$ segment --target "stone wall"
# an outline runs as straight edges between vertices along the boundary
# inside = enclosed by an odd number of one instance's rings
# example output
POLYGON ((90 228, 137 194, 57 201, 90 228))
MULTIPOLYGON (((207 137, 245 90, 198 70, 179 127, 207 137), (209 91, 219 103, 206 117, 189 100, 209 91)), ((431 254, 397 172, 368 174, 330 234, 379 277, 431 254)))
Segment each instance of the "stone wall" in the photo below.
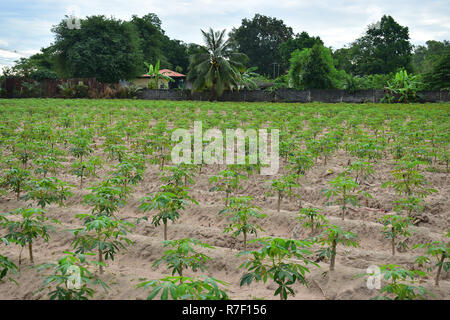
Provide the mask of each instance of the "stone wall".
MULTIPOLYGON (((379 103, 385 95, 384 90, 359 90, 351 93, 343 90, 319 90, 321 89, 309 90, 282 89, 273 92, 258 90, 249 91, 245 90, 224 92, 222 96, 216 100, 220 101, 253 102, 299 102, 303 103, 310 102, 316 102, 337 103, 341 102, 354 103, 363 103, 370 102, 379 103)), ((188 90, 183 91, 178 89, 162 90, 143 89, 138 96, 139 99, 155 100, 194 100, 207 101, 210 97, 210 92, 196 92, 192 93, 188 90)), ((424 91, 418 93, 418 102, 437 102, 441 101, 446 102, 450 101, 450 93, 447 91, 424 91)))

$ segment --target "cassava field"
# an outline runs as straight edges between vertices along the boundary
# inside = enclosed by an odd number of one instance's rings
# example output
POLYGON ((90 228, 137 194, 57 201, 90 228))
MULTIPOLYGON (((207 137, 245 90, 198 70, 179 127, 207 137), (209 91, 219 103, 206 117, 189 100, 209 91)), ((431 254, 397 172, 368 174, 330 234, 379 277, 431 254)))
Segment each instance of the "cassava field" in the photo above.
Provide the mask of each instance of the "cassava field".
POLYGON ((304 104, 171 101, 22 99, 0 101, 0 290, 0 299, 75 299, 79 298, 112 299, 180 298, 199 299, 369 299, 377 297, 404 299, 450 299, 449 254, 449 172, 450 104, 304 104), (260 175, 260 163, 249 165, 173 165, 171 161, 172 131, 177 128, 193 129, 194 121, 202 121, 203 133, 208 129, 279 129, 280 168, 276 175, 260 175), (378 266, 383 278, 376 288, 378 266))

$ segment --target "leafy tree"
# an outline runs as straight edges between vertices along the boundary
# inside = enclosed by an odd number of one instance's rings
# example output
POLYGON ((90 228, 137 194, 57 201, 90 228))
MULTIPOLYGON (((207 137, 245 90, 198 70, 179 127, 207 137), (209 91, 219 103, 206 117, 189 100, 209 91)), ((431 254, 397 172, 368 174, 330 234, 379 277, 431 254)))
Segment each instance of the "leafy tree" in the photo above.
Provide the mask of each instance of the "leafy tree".
POLYGON ((226 30, 218 31, 211 29, 207 32, 201 30, 203 35, 205 46, 203 51, 190 56, 190 60, 189 71, 186 79, 193 81, 192 88, 193 91, 206 89, 211 92, 210 100, 214 100, 218 96, 222 95, 223 91, 227 89, 238 88, 240 81, 240 72, 245 71, 244 63, 246 59, 245 55, 232 50, 230 42, 224 38, 226 30))
POLYGON ((305 62, 304 69, 301 76, 304 84, 305 88, 322 89, 327 89, 332 87, 331 74, 332 70, 329 63, 324 55, 324 47, 319 44, 315 44, 312 48, 305 62))
POLYGON ((225 228, 224 233, 233 232, 233 236, 238 237, 242 232, 244 239, 244 252, 247 248, 247 234, 255 234, 256 237, 258 230, 264 231, 260 226, 249 221, 252 218, 263 218, 267 216, 266 214, 262 214, 258 211, 261 209, 250 202, 254 199, 251 197, 231 197, 227 206, 227 207, 219 212, 221 214, 225 214, 229 218, 230 224, 225 228))
POLYGON ((419 45, 414 47, 414 52, 412 58, 412 63, 414 72, 418 74, 423 74, 431 72, 435 63, 444 55, 450 52, 450 41, 446 40, 442 41, 429 40, 423 45, 419 45))
MULTIPOLYGON (((286 26, 282 20, 258 14, 254 15, 253 19, 243 19, 241 25, 237 28, 233 28, 229 35, 233 44, 239 52, 246 54, 249 58, 252 65, 257 67, 261 74, 268 76, 273 76, 273 63, 282 64, 282 58, 279 49, 280 45, 293 37, 293 33, 292 28, 286 26)), ((281 68, 280 72, 285 71, 281 68)))
POLYGON ((304 31, 299 34, 297 33, 294 38, 289 39, 279 44, 279 49, 282 61, 285 69, 289 68, 291 53, 297 50, 302 50, 306 48, 312 48, 315 44, 319 44, 323 45, 323 41, 318 37, 309 36, 309 34, 304 31))
POLYGON ((143 282, 138 285, 138 288, 153 288, 146 300, 153 300, 160 292, 160 300, 168 300, 169 296, 174 300, 229 300, 227 293, 223 290, 219 288, 219 285, 229 285, 226 282, 213 278, 206 277, 202 279, 197 279, 189 277, 179 276, 171 276, 156 280, 152 280, 143 282))
POLYGON ((337 245, 340 244, 348 246, 358 247, 357 239, 357 235, 351 232, 347 232, 343 230, 338 226, 334 225, 329 225, 323 233, 319 236, 318 241, 323 245, 321 246, 327 245, 328 247, 320 251, 320 257, 327 256, 330 260, 330 271, 333 271, 335 268, 335 262, 337 245))
POLYGON ((373 74, 387 74, 395 71, 400 68, 404 68, 409 71, 411 71, 412 46, 409 41, 409 32, 408 27, 404 27, 400 25, 390 16, 384 15, 379 22, 369 26, 364 36, 356 40, 352 45, 354 48, 354 54, 352 58, 356 66, 355 73, 360 75, 373 74))
MULTIPOLYGON (((179 40, 173 39, 169 39, 166 35, 163 42, 162 49, 163 53, 167 60, 167 62, 163 61, 162 65, 168 68, 176 71, 182 73, 186 72, 188 70, 189 62, 189 45, 179 40)), ((148 61, 153 61, 155 60, 148 59, 148 61)))
POLYGON ((450 51, 441 56, 437 62, 433 65, 432 70, 424 75, 424 81, 429 88, 433 90, 437 90, 448 89, 450 88, 450 51))
POLYGON ((164 262, 166 263, 171 271, 172 276, 177 274, 182 278, 184 269, 191 269, 195 272, 199 269, 203 272, 205 269, 205 264, 212 259, 210 257, 197 251, 194 246, 202 248, 213 249, 215 248, 196 239, 186 238, 184 239, 163 241, 164 247, 171 247, 174 249, 169 249, 165 251, 163 256, 154 262, 153 266, 157 266, 164 262))
POLYGON ((122 79, 133 79, 138 75, 143 63, 139 37, 135 28, 130 23, 99 15, 101 16, 90 16, 81 20, 81 28, 77 29, 69 29, 64 20, 51 30, 55 35, 55 41, 54 46, 58 56, 58 61, 67 76, 77 78, 90 77, 94 77, 101 82, 110 83, 116 83, 122 79))
MULTIPOLYGON (((354 44, 354 46, 346 46, 342 48, 336 50, 332 53, 335 61, 335 65, 338 70, 344 70, 347 74, 351 75, 355 74, 356 69, 356 65, 352 63, 352 62, 357 50, 357 48, 354 44)), ((352 77, 351 78, 351 79, 356 81, 356 79, 352 77)))
POLYGON ((239 267, 246 269, 247 272, 242 276, 240 285, 250 285, 253 281, 258 282, 262 280, 265 284, 269 278, 278 286, 274 293, 275 296, 279 296, 281 300, 286 300, 289 295, 295 295, 292 285, 297 282, 307 286, 305 275, 310 270, 306 267, 309 263, 317 267, 319 266, 307 257, 312 254, 307 248, 311 247, 312 243, 308 241, 304 241, 279 238, 267 238, 256 239, 251 241, 262 245, 261 249, 241 253, 238 255, 252 255, 239 267))
POLYGON ((57 61, 54 48, 53 46, 50 46, 46 48, 41 48, 40 52, 30 56, 29 58, 20 58, 16 63, 11 69, 11 75, 18 77, 30 78, 34 80, 39 81, 47 79, 56 80, 59 76, 59 71, 57 67, 57 61))
POLYGON ((78 254, 70 252, 64 252, 65 256, 61 257, 56 264, 52 263, 48 264, 43 264, 38 266, 38 271, 41 271, 45 269, 53 269, 54 273, 46 277, 40 291, 53 287, 54 290, 48 293, 50 300, 87 300, 90 296, 92 299, 94 291, 90 286, 100 284, 106 292, 108 287, 105 283, 88 270, 88 266, 91 264, 95 264, 95 262, 90 262, 85 258, 91 253, 82 254, 78 254))
POLYGON ((133 15, 130 21, 130 23, 135 29, 138 35, 139 43, 139 48, 142 53, 143 61, 153 61, 162 60, 163 64, 166 59, 163 52, 163 47, 165 40, 164 32, 161 28, 161 21, 157 15, 153 13, 149 13, 141 17, 136 16, 138 15, 133 15))
POLYGON ((311 49, 307 48, 301 51, 297 50, 293 52, 290 61, 289 78, 292 84, 292 86, 298 89, 327 89, 339 86, 338 85, 339 77, 342 77, 340 73, 335 69, 333 59, 331 54, 331 50, 318 43, 316 43, 311 49))

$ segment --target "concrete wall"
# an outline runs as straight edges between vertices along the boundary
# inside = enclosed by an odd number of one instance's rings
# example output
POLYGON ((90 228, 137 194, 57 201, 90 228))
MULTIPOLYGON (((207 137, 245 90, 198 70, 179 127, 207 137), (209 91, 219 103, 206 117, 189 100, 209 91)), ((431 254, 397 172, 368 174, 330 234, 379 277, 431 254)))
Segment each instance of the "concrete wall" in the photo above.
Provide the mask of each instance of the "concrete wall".
MULTIPOLYGON (((370 102, 379 103, 385 95, 384 90, 361 90, 350 93, 343 90, 304 90, 283 89, 273 92, 259 90, 249 91, 245 90, 224 92, 222 96, 216 100, 220 101, 253 102, 316 102, 337 103, 341 102, 354 103, 363 103, 370 102)), ((196 92, 192 93, 188 90, 179 90, 175 89, 165 90, 156 90, 144 89, 139 94, 138 98, 150 100, 194 100, 207 101, 210 97, 210 92, 196 92)), ((423 91, 418 94, 418 102, 435 102, 442 101, 446 102, 450 101, 450 93, 447 91, 423 91)))

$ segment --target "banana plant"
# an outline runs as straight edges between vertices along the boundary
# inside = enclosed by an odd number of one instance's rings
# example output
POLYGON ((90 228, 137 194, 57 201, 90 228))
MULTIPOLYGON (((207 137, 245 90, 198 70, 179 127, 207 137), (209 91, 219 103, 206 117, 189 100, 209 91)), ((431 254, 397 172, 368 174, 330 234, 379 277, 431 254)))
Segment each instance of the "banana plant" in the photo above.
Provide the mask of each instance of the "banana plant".
POLYGON ((152 79, 148 84, 148 88, 151 89, 159 89, 158 85, 161 80, 171 82, 175 82, 172 78, 161 73, 160 72, 160 60, 157 60, 156 64, 155 65, 144 62, 144 63, 148 69, 147 74, 148 75, 152 77, 152 79))

